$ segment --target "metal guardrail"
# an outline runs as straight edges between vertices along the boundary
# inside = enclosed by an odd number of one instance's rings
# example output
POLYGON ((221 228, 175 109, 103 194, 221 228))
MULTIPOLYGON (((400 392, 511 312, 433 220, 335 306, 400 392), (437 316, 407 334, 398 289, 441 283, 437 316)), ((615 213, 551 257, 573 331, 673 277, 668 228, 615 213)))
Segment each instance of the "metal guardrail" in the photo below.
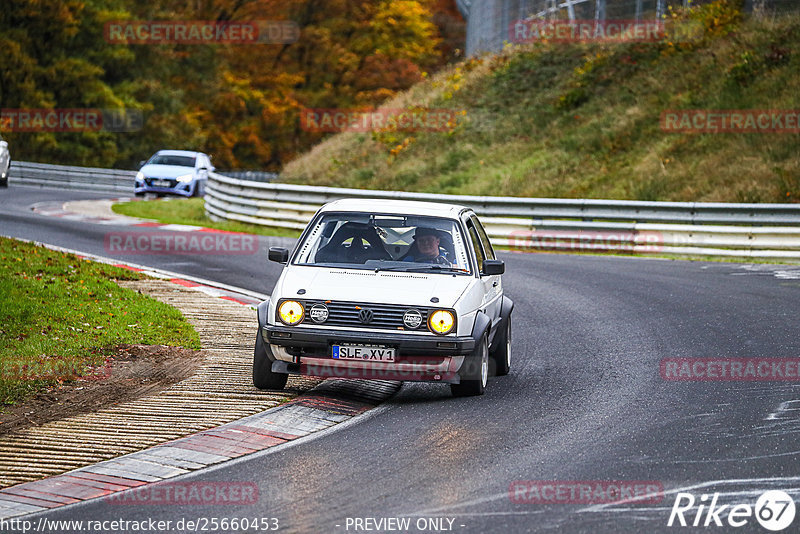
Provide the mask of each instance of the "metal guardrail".
POLYGON ((85 167, 66 166, 16 161, 12 161, 9 171, 9 181, 13 183, 70 189, 122 192, 128 194, 133 194, 134 180, 137 171, 131 171, 85 167))
MULTIPOLYGON (((733 256, 800 260, 800 204, 743 204, 565 199, 543 199, 450 195, 305 186, 241 180, 210 172, 206 194, 206 210, 210 217, 222 220, 233 220, 271 227, 302 230, 322 204, 341 198, 390 199, 453 203, 471 207, 480 215, 493 242, 517 250, 553 250, 654 252, 683 255, 733 256)), ((66 166, 13 161, 10 171, 10 180, 15 183, 72 189, 132 193, 135 171, 66 166)))
POLYGON ((490 197, 365 190, 250 182, 211 173, 206 192, 206 210, 210 217, 222 220, 233 220, 266 226, 302 230, 322 204, 342 198, 389 199, 452 203, 472 207, 483 221, 490 237, 495 244, 521 250, 558 250, 655 252, 664 254, 751 257, 785 259, 800 259, 800 204, 745 204, 562 199, 534 199, 511 197, 490 197))

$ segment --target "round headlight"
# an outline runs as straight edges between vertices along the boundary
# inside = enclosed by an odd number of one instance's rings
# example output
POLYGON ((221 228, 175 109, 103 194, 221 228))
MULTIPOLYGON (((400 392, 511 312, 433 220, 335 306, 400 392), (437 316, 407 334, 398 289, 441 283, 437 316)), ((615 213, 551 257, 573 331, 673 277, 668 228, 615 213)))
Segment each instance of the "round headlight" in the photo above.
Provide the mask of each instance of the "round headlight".
POLYGON ((285 325, 295 325, 301 322, 304 317, 304 308, 299 302, 288 300, 280 304, 278 311, 279 318, 285 325))
POLYGON ((329 311, 327 307, 323 304, 316 304, 310 309, 309 314, 310 318, 316 323, 320 324, 326 322, 329 316, 329 311))
POLYGON ((405 326, 410 329, 417 329, 422 323, 422 316, 420 312, 414 308, 410 310, 406 311, 403 317, 403 321, 405 326))
POLYGON ((453 313, 447 310, 435 310, 430 316, 428 322, 430 330, 435 334, 444 335, 449 333, 454 328, 455 320, 453 313))

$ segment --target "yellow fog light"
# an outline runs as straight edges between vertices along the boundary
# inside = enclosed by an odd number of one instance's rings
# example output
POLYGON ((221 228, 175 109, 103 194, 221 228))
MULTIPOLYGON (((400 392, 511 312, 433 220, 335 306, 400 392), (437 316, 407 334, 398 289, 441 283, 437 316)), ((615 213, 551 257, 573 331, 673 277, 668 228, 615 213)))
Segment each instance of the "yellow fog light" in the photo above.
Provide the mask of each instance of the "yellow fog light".
POLYGON ((447 310, 435 310, 429 317, 428 324, 431 331, 436 334, 443 335, 448 334, 453 328, 455 324, 455 319, 453 313, 447 310))
POLYGON ((287 325, 295 325, 301 322, 304 317, 304 310, 303 305, 296 301, 288 300, 283 302, 279 305, 278 312, 279 317, 282 322, 287 325))

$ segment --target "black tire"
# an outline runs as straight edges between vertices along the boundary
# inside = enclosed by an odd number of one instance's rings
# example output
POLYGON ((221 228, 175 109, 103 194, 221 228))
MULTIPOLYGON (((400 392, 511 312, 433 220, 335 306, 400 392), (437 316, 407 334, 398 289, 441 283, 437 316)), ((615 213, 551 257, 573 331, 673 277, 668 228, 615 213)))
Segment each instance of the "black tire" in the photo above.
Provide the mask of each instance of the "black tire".
POLYGON ((502 333, 499 332, 495 348, 491 355, 492 357, 495 376, 504 376, 508 374, 510 370, 512 349, 511 344, 511 315, 509 315, 504 329, 502 333))
POLYGON ((7 188, 8 186, 8 177, 7 177, 0 179, 0 187, 7 188))
POLYGON ((144 197, 145 193, 143 192, 138 192, 134 194, 136 195, 134 196, 139 197, 144 197))
POLYGON ((460 384, 451 384, 451 391, 453 395, 457 397, 482 395, 485 390, 488 378, 489 358, 488 341, 486 336, 484 335, 472 354, 466 358, 462 366, 462 376, 460 384))
POLYGON ((256 388, 262 390, 283 390, 288 380, 288 374, 280 373, 275 373, 271 370, 273 361, 270 358, 267 352, 267 348, 263 341, 261 334, 257 332, 254 355, 253 366, 253 383, 256 388))

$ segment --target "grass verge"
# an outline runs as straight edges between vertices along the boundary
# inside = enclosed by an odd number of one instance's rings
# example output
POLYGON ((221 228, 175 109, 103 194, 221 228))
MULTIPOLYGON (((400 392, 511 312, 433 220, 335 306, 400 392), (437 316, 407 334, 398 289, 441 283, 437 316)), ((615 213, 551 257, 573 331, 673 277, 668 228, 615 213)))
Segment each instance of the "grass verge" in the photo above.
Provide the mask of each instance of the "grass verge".
POLYGON ((193 225, 227 231, 261 235, 298 238, 301 232, 288 229, 267 227, 234 221, 213 221, 206 215, 203 198, 165 199, 127 202, 112 205, 112 210, 121 215, 140 218, 153 219, 166 224, 174 224, 193 225))
POLYGON ((120 344, 168 345, 196 349, 200 348, 199 336, 177 309, 116 285, 115 280, 142 278, 137 273, 6 238, 0 237, 0 380, 0 408, 15 404, 32 394, 68 381, 104 378, 115 347, 120 344))

